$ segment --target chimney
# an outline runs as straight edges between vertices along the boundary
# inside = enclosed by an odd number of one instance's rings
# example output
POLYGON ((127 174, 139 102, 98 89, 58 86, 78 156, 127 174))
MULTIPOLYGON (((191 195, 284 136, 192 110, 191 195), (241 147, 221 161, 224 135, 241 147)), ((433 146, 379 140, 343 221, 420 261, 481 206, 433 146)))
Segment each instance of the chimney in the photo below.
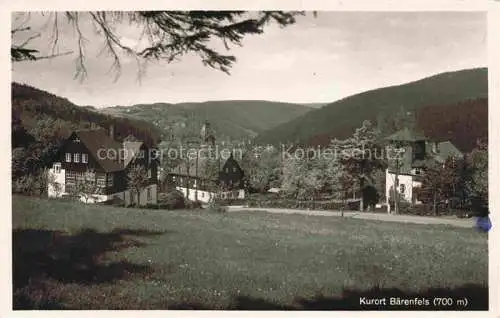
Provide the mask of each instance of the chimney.
POLYGON ((114 140, 115 139, 115 135, 114 126, 113 124, 110 124, 109 129, 109 134, 110 138, 114 140))

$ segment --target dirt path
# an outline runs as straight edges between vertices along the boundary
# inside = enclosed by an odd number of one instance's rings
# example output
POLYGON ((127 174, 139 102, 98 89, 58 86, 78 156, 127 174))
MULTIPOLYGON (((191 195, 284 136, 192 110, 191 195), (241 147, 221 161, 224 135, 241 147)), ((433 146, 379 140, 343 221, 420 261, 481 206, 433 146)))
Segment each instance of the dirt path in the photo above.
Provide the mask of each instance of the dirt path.
MULTIPOLYGON (((449 217, 431 217, 402 215, 397 215, 381 213, 359 212, 344 212, 344 216, 347 217, 361 219, 404 223, 427 224, 436 224, 456 226, 456 227, 471 228, 475 227, 475 218, 465 219, 461 219, 449 217)), ((228 206, 229 212, 250 211, 263 211, 271 213, 290 214, 299 214, 317 216, 332 216, 341 217, 341 211, 327 211, 309 210, 291 209, 269 208, 252 208, 240 206, 228 206)))

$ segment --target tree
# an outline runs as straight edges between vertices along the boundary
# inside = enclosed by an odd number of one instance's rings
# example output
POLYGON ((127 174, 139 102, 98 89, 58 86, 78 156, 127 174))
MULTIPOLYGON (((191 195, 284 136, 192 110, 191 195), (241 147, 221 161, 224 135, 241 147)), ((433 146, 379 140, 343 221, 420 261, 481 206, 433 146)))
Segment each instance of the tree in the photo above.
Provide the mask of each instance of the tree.
POLYGON ((325 177, 324 162, 317 158, 296 157, 292 156, 284 160, 282 190, 289 196, 294 197, 297 201, 304 200, 314 200, 320 191, 325 188, 325 177))
POLYGON ((433 160, 426 163, 425 172, 423 176, 422 185, 418 193, 418 194, 423 202, 432 202, 433 214, 438 215, 438 209, 439 203, 444 202, 452 203, 451 201, 459 192, 459 182, 461 177, 462 169, 460 165, 457 165, 457 160, 451 157, 446 159, 444 163, 437 162, 433 160))
POLYGON ((97 195, 101 189, 101 188, 98 184, 97 180, 97 176, 94 170, 90 169, 83 173, 83 179, 77 180, 76 185, 76 194, 85 200, 85 203, 89 203, 90 200, 97 200, 97 195))
POLYGON ((261 192, 265 192, 271 187, 273 183, 277 183, 281 177, 281 169, 280 154, 275 147, 267 147, 257 146, 246 150, 242 159, 242 168, 245 172, 249 187, 254 191, 261 192))
POLYGON ((109 54, 113 61, 112 68, 119 77, 121 68, 121 56, 125 55, 135 59, 142 75, 146 63, 153 60, 171 62, 189 53, 197 54, 204 65, 228 73, 231 67, 236 60, 235 56, 222 53, 212 46, 215 39, 221 41, 227 51, 231 45, 240 45, 245 36, 263 33, 266 26, 273 22, 283 27, 296 23, 296 17, 304 12, 262 11, 251 12, 239 11, 149 11, 115 12, 89 11, 91 12, 53 12, 46 15, 47 21, 46 25, 51 26, 52 31, 51 52, 45 56, 29 43, 41 36, 41 31, 30 29, 30 13, 19 13, 13 21, 17 21, 11 31, 12 42, 11 49, 11 58, 12 62, 33 61, 74 53, 70 51, 61 53, 58 51, 61 29, 70 26, 75 32, 77 39, 76 77, 83 79, 87 76, 85 43, 87 37, 82 27, 86 23, 93 24, 96 35, 105 43, 103 50, 109 54), (134 48, 123 41, 123 35, 132 33, 138 29, 139 48, 134 48))
POLYGON ((479 140, 476 147, 467 157, 467 162, 470 168, 469 169, 470 177, 466 184, 466 192, 469 197, 476 197, 481 198, 483 202, 488 202, 488 146, 486 142, 479 140))
MULTIPOLYGON (((341 141, 336 139, 332 140, 330 145, 334 148, 339 159, 345 170, 345 177, 350 176, 353 180, 352 184, 357 184, 360 193, 362 193, 367 184, 373 184, 373 173, 378 169, 383 168, 383 163, 377 154, 379 149, 376 143, 379 137, 377 131, 370 121, 364 121, 361 127, 357 129, 351 137, 341 141)), ((364 211, 363 197, 361 194, 360 211, 364 211)))
POLYGON ((329 178, 326 180, 328 189, 331 193, 333 198, 341 201, 341 216, 344 217, 344 212, 349 194, 355 190, 356 183, 354 178, 350 174, 345 165, 342 164, 339 158, 330 161, 327 167, 326 174, 329 178))
POLYGON ((146 170, 143 166, 139 165, 133 165, 130 169, 127 174, 128 185, 130 190, 137 195, 137 204, 140 205, 140 194, 142 189, 146 186, 149 181, 146 170))

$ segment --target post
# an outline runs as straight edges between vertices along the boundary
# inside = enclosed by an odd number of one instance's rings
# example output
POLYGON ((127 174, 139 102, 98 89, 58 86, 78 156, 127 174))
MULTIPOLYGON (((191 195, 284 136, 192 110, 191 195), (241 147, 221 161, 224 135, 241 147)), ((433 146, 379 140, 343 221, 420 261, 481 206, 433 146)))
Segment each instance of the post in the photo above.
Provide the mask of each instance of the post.
POLYGON ((196 183, 195 192, 195 200, 197 203, 198 199, 198 169, 199 149, 197 149, 195 163, 195 185, 196 183))
POLYGON ((394 214, 399 214, 399 195, 397 189, 399 185, 399 164, 397 161, 396 165, 396 169, 394 187, 394 214))

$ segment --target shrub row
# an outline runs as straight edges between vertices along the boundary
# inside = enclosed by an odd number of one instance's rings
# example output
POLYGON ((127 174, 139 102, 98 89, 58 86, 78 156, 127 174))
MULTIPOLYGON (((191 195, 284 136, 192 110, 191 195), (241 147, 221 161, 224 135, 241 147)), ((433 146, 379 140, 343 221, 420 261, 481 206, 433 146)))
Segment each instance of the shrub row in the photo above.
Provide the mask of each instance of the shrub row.
POLYGON ((304 201, 300 201, 288 199, 272 199, 260 200, 249 198, 246 203, 249 207, 264 208, 278 208, 299 209, 322 210, 348 210, 352 211, 359 210, 359 201, 353 202, 344 203, 336 202, 324 202, 304 201))
MULTIPOLYGON (((462 218, 474 216, 484 216, 484 211, 461 208, 463 209, 453 208, 449 207, 443 204, 437 206, 437 213, 435 213, 431 204, 426 204, 412 205, 406 202, 401 202, 399 208, 399 213, 406 215, 429 216, 456 216, 462 218)), ((391 206, 391 210, 393 210, 395 206, 391 206)))

